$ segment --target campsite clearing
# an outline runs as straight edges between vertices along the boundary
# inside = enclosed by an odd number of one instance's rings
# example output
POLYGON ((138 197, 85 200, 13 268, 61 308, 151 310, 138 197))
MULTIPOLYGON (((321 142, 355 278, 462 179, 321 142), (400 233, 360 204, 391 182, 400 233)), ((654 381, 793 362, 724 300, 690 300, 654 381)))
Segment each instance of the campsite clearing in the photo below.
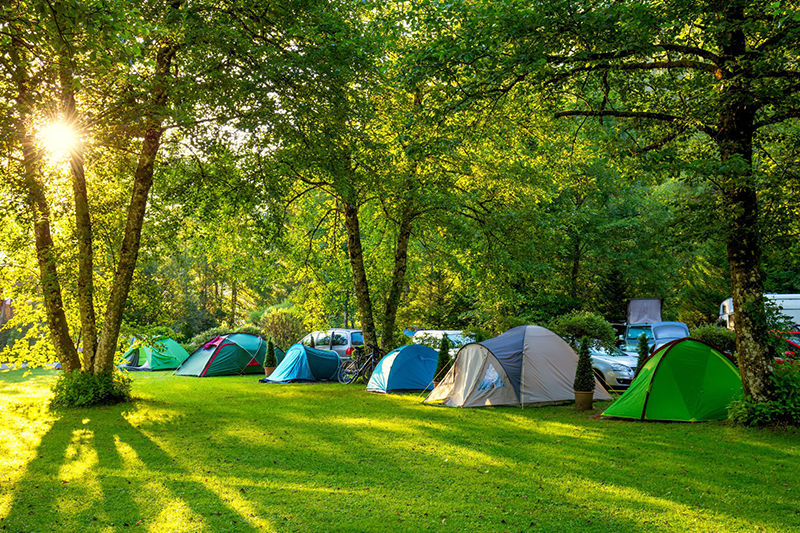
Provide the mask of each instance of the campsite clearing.
POLYGON ((362 387, 322 384, 262 385, 255 376, 188 379, 161 373, 134 373, 135 404, 51 413, 44 408, 56 371, 38 370, 25 377, 23 371, 0 372, 0 448, 0 525, 11 531, 357 531, 582 531, 587 532, 692 531, 703 532, 800 531, 798 500, 799 430, 752 430, 723 424, 639 423, 593 418, 570 407, 449 409, 421 405, 419 395, 378 395, 364 392, 362 387))

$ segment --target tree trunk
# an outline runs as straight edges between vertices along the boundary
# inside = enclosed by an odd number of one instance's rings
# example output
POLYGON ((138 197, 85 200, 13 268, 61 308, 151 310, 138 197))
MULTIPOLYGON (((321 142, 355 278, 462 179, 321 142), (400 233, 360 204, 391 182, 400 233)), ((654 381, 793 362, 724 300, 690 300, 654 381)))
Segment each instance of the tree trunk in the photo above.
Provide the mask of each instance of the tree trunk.
MULTIPOLYGON (((96 318, 93 299, 94 295, 93 280, 93 255, 92 228, 84 168, 83 149, 79 144, 72 151, 70 160, 75 208, 76 232, 78 251, 77 297, 80 315, 82 335, 81 336, 83 368, 93 368, 97 344, 96 318)), ((76 109, 74 94, 74 83, 72 71, 66 50, 62 50, 59 73, 62 91, 62 106, 65 122, 77 132, 79 131, 79 118, 76 109)))
POLYGON ((402 208, 395 253, 394 267, 390 289, 386 301, 381 342, 382 351, 387 354, 392 348, 396 323, 396 316, 405 280, 408 255, 408 244, 410 239, 414 217, 413 208, 413 200, 410 194, 405 201, 402 208))
POLYGON ((61 289, 56 264, 57 260, 50 228, 50 212, 44 189, 38 176, 40 156, 34 148, 33 137, 29 132, 26 124, 34 121, 31 116, 32 108, 30 101, 29 83, 24 45, 12 34, 11 64, 15 66, 13 80, 17 88, 20 117, 16 122, 16 136, 23 153, 23 183, 27 190, 25 202, 29 212, 32 216, 42 292, 48 326, 56 354, 65 371, 69 372, 80 369, 78 354, 69 333, 69 328, 64 310, 61 289))
POLYGON ((160 145, 164 115, 163 111, 168 99, 168 90, 167 86, 171 61, 177 49, 177 45, 169 44, 162 47, 157 54, 155 72, 155 84, 153 93, 151 114, 147 119, 145 133, 134 178, 133 189, 119 259, 100 337, 93 372, 98 373, 109 370, 113 363, 124 308, 137 260, 141 234, 149 191, 152 186, 155 162, 160 145))
POLYGON ((732 296, 736 313, 737 350, 744 394, 758 401, 768 401, 772 395, 772 386, 769 378, 773 364, 766 341, 767 327, 764 306, 758 202, 752 171, 752 160, 754 121, 757 105, 749 91, 747 78, 739 65, 747 57, 747 46, 744 32, 745 12, 739 3, 720 4, 720 9, 727 23, 718 36, 718 45, 730 63, 729 68, 735 73, 729 79, 722 79, 720 98, 721 109, 716 140, 719 147, 725 175, 721 179, 722 198, 729 224, 727 235, 727 248, 731 271, 732 296))
POLYGON ((361 326, 365 345, 368 352, 379 353, 372 307, 363 256, 357 205, 343 202, 345 227, 347 232, 347 244, 351 267, 353 272, 355 293, 361 321, 361 326))
POLYGON ((233 280, 232 284, 231 303, 231 310, 229 320, 229 324, 232 328, 236 326, 237 322, 237 306, 238 292, 237 281, 233 280))

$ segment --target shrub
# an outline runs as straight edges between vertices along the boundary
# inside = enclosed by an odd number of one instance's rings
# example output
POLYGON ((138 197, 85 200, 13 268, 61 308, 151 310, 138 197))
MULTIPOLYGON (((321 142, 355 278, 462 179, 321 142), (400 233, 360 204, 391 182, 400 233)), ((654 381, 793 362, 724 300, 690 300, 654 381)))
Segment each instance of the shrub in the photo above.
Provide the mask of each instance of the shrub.
POLYGON ((786 362, 782 364, 777 364, 770 378, 774 386, 774 392, 772 401, 762 402, 755 401, 751 398, 746 398, 734 401, 729 409, 728 418, 735 423, 751 427, 783 424, 800 425, 800 366, 795 362, 786 362))
POLYGON ((250 325, 243 325, 235 328, 223 327, 218 327, 212 328, 201 333, 192 338, 184 347, 190 354, 216 337, 236 333, 244 333, 263 337, 264 335, 262 330, 256 326, 250 325))
POLYGON ((586 311, 574 311, 558 317, 549 323, 549 329, 566 340, 573 348, 577 349, 579 339, 586 337, 591 343, 595 343, 610 349, 615 345, 616 336, 612 325, 598 314, 586 311))
POLYGON ((637 349, 638 353, 637 367, 636 374, 650 355, 650 346, 646 335, 642 334, 638 340, 638 345, 637 349))
POLYGON ((578 362, 573 386, 574 391, 585 392, 594 391, 595 387, 595 379, 592 367, 592 363, 589 349, 592 341, 588 337, 583 337, 580 342, 578 352, 578 362))
POLYGON ((67 372, 60 375, 57 379, 52 388, 54 396, 50 404, 51 408, 62 407, 86 407, 100 405, 112 405, 131 401, 131 387, 132 381, 128 374, 115 370, 100 374, 94 374, 90 372, 82 371, 67 372))
POLYGON ((444 335, 441 341, 438 353, 437 366, 435 375, 440 379, 442 378, 451 361, 449 353, 450 343, 446 334, 444 335))
POLYGON ((705 342, 728 354, 733 354, 736 350, 736 336, 734 332, 727 329, 718 327, 712 324, 697 327, 691 331, 691 337, 705 342))
POLYGON ((267 349, 265 359, 264 367, 277 367, 277 360, 275 352, 275 345, 271 336, 267 344, 267 349))
POLYGON ((276 309, 266 313, 260 318, 259 323, 265 335, 273 338, 276 345, 284 349, 297 342, 305 335, 306 331, 302 318, 292 311, 288 309, 276 309))

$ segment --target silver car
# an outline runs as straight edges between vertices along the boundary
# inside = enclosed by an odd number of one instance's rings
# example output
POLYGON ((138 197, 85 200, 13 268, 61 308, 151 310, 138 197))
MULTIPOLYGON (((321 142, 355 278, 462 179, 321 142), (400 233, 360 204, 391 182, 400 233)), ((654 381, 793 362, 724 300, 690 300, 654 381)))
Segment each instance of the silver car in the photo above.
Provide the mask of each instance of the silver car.
POLYGON ((594 373, 604 387, 611 390, 627 389, 630 385, 634 377, 637 366, 638 358, 627 354, 621 350, 616 348, 610 351, 602 348, 591 348, 590 351, 594 373))
POLYGON ((316 331, 309 334, 298 342, 309 347, 313 336, 315 348, 331 350, 336 352, 342 360, 347 360, 351 358, 351 354, 357 349, 362 348, 364 344, 362 331, 359 329, 341 329, 337 328, 326 331, 316 331))

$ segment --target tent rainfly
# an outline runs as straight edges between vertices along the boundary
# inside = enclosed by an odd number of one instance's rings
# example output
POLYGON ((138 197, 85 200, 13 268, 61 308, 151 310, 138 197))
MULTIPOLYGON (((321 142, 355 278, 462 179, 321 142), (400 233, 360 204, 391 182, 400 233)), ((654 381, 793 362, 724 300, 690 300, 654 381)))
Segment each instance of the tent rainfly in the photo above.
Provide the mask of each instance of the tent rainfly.
POLYGON ((291 346, 286 352, 285 356, 270 376, 261 380, 267 383, 280 383, 326 381, 337 379, 341 359, 335 351, 315 349, 298 343, 291 346))
POLYGON ((266 352, 266 343, 261 337, 242 333, 235 333, 216 337, 191 354, 175 373, 177 375, 205 377, 253 374, 264 374, 263 364, 266 352))
POLYGON ((430 391, 433 387, 433 380, 437 365, 438 353, 431 348, 423 345, 411 344, 396 349, 390 352, 379 361, 374 370, 367 386, 367 391, 387 393, 405 391, 430 391))
POLYGON ((131 349, 123 355, 124 363, 118 366, 119 368, 131 371, 150 371, 173 370, 179 367, 189 356, 185 349, 178 343, 172 339, 168 338, 161 338, 156 341, 150 346, 141 346, 131 349))
POLYGON ((726 419, 730 402, 743 396, 740 374, 734 363, 726 354, 699 340, 684 337, 664 345, 646 360, 629 389, 604 412, 603 416, 639 420, 695 422, 726 419))
MULTIPOLYGON (((577 355, 566 342, 550 330, 539 326, 527 325, 514 328, 497 337, 483 342, 467 344, 459 350, 454 364, 446 376, 423 402, 430 404, 464 407, 507 405, 519 406, 560 404, 574 401, 573 385, 578 359, 577 355)), ((596 379, 594 400, 611 400, 610 396, 596 379)))

